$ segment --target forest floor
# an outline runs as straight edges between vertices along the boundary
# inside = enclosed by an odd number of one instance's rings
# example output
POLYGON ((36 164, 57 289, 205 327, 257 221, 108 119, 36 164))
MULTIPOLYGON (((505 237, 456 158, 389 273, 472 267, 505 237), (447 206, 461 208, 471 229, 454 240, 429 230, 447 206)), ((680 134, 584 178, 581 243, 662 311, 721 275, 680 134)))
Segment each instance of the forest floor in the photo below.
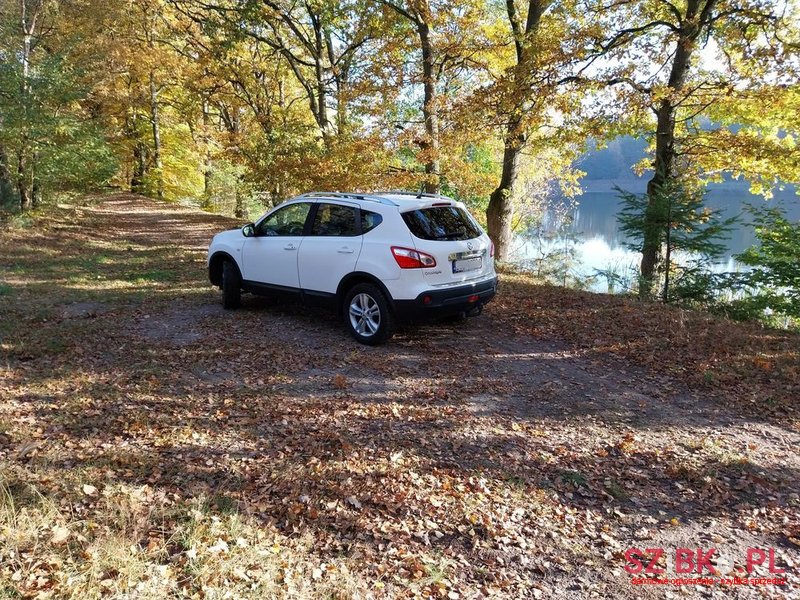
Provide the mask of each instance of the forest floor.
POLYGON ((240 311, 223 311, 219 292, 207 283, 204 252, 213 233, 236 224, 230 219, 120 193, 52 208, 27 227, 0 230, 0 598, 209 598, 340 597, 521 598, 800 597, 800 336, 633 300, 536 285, 523 275, 503 275, 498 297, 480 317, 459 325, 426 325, 401 329, 389 344, 374 349, 355 344, 334 314, 246 296, 240 311), (676 578, 676 548, 714 549, 714 573, 745 578, 748 548, 763 549, 764 560, 749 576, 769 576, 769 556, 786 584, 726 585, 706 569, 707 584, 636 585, 626 567, 626 550, 664 548, 661 578, 676 578))

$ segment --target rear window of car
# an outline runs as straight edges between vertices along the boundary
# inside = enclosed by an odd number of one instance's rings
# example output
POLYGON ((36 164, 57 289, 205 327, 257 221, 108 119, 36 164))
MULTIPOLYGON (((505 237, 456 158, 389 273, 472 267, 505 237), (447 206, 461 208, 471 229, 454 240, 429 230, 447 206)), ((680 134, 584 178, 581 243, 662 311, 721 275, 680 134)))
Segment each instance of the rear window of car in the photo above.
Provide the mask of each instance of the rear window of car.
POLYGON ((464 210, 455 206, 444 206, 421 209, 402 213, 402 218, 412 233, 418 238, 428 240, 467 240, 481 236, 481 230, 469 214, 464 210))

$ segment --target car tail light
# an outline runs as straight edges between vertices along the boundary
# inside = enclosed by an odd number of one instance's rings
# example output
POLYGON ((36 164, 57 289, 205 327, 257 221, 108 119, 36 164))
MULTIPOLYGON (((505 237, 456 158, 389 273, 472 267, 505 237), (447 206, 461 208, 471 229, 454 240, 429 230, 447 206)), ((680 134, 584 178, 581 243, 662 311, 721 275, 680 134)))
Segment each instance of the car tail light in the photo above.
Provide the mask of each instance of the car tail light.
POLYGON ((402 247, 392 247, 391 251, 398 265, 403 269, 423 268, 436 267, 436 262, 434 257, 420 251, 402 247))
POLYGON ((495 247, 493 242, 490 242, 490 257, 492 257, 493 259, 495 252, 495 247))

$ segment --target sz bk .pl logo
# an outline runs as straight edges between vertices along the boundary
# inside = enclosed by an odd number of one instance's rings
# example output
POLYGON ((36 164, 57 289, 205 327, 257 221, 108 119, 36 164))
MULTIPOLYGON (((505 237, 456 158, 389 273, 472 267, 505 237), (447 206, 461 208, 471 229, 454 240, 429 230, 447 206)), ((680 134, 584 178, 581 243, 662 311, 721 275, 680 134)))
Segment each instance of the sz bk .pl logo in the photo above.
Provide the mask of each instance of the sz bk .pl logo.
MULTIPOLYGON (((719 573, 720 557, 715 555, 716 547, 708 550, 700 548, 677 548, 674 557, 674 572, 682 574, 692 573, 701 575, 705 572, 712 574, 719 573), (712 561, 717 561, 717 567, 712 561)), ((638 574, 643 572, 647 574, 662 574, 667 571, 657 565, 662 558, 671 559, 664 548, 647 548, 643 550, 635 547, 628 549, 625 553, 626 564, 624 568, 629 574, 638 574)), ((746 570, 748 574, 752 573, 756 566, 767 566, 769 573, 774 574, 784 574, 785 570, 776 566, 775 561, 775 549, 748 548, 746 555, 746 570)))

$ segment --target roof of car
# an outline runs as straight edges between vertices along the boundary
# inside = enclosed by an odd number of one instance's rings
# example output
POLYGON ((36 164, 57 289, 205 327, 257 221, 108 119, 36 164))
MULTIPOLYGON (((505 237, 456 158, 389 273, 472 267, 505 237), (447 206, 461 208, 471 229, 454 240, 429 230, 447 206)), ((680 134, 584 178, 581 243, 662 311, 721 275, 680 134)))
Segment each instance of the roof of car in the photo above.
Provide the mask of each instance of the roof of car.
POLYGON ((358 192, 326 192, 322 191, 306 193, 293 199, 336 199, 353 201, 374 202, 383 205, 397 207, 401 209, 414 209, 431 205, 432 201, 437 201, 449 204, 456 204, 456 200, 442 195, 402 191, 395 191, 362 193, 358 192))

